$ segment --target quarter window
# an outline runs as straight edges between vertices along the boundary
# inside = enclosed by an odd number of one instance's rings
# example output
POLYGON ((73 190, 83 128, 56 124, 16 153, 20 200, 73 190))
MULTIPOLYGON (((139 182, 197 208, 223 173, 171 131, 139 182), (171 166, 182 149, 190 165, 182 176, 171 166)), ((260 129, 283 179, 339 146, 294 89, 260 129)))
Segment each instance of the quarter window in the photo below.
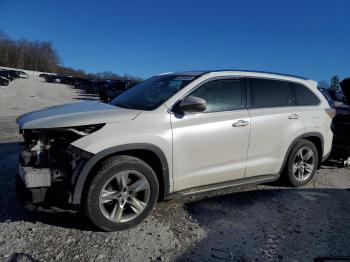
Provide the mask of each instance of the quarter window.
POLYGON ((191 96, 199 97, 206 100, 207 106, 205 112, 215 112, 236 110, 242 108, 242 89, 239 80, 226 79, 224 80, 217 80, 209 82, 203 85, 191 93, 191 96))
POLYGON ((310 90, 305 86, 301 84, 293 83, 288 84, 291 85, 294 91, 296 99, 296 104, 300 106, 309 106, 318 105, 320 102, 319 98, 310 90))
POLYGON ((251 101, 251 108, 262 108, 279 107, 290 106, 294 104, 292 95, 291 95, 286 86, 286 82, 282 81, 266 79, 253 79, 255 78, 249 80, 250 93, 251 101))

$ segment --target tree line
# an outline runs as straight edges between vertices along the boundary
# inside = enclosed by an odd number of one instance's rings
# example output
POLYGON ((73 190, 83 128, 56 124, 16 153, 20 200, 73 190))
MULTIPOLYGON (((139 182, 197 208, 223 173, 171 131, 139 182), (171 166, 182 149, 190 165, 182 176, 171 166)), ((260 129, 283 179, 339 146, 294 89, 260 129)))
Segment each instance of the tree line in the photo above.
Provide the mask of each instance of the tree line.
POLYGON ((325 81, 325 80, 317 82, 319 87, 334 91, 335 92, 340 90, 340 80, 338 76, 337 75, 333 75, 335 76, 331 77, 330 81, 325 81))
POLYGON ((0 66, 7 67, 43 72, 56 73, 56 74, 65 75, 95 79, 117 79, 122 80, 127 79, 140 81, 140 78, 128 75, 122 76, 110 71, 92 74, 93 73, 87 73, 81 69, 75 69, 68 67, 61 66, 61 60, 54 48, 51 42, 45 41, 29 41, 25 39, 17 40, 12 40, 2 32, 0 32, 0 66))

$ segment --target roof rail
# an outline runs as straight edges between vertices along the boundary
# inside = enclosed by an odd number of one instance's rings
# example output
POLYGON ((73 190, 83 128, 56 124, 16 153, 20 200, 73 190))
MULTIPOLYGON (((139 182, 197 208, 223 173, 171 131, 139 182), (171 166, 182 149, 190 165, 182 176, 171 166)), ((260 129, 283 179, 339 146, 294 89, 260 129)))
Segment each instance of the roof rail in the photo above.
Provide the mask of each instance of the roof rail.
POLYGON ((236 71, 245 72, 258 73, 262 73, 273 74, 283 76, 299 78, 304 80, 308 80, 310 79, 305 77, 289 74, 280 73, 265 71, 254 70, 250 70, 232 69, 226 69, 222 70, 207 70, 207 72, 213 72, 230 71, 236 71))

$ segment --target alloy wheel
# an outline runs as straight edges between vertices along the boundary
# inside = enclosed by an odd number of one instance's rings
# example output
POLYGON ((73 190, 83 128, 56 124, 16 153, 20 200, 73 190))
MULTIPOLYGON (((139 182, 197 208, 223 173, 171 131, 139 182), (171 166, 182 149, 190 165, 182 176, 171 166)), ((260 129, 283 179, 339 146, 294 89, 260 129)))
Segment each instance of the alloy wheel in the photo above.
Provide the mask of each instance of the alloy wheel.
POLYGON ((113 222, 120 223, 132 220, 142 213, 146 208, 150 198, 150 184, 144 175, 134 170, 129 170, 120 172, 112 176, 103 186, 99 196, 99 207, 104 217, 113 222))
POLYGON ((293 174, 298 181, 306 181, 312 174, 315 167, 315 158, 314 153, 310 148, 306 147, 301 147, 298 151, 295 156, 293 162, 293 174))

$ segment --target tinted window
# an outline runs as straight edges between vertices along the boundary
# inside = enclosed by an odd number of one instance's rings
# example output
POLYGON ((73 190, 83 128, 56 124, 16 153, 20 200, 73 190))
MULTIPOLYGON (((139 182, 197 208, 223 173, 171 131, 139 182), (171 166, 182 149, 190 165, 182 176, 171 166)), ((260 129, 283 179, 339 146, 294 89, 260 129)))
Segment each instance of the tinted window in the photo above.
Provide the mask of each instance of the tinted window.
POLYGON ((217 80, 215 81, 209 82, 203 85, 190 94, 190 95, 205 99, 207 104, 207 109, 203 112, 211 112, 228 111, 240 109, 242 108, 242 92, 239 80, 217 80))
POLYGON ((320 102, 319 98, 310 90, 306 87, 303 85, 295 83, 290 83, 290 84, 294 90, 295 95, 296 99, 296 104, 299 105, 303 106, 314 105, 318 105, 320 102))
POLYGON ((276 80, 262 79, 250 79, 249 82, 251 98, 251 107, 254 108, 280 107, 293 105, 293 99, 292 95, 288 91, 285 82, 276 80))

